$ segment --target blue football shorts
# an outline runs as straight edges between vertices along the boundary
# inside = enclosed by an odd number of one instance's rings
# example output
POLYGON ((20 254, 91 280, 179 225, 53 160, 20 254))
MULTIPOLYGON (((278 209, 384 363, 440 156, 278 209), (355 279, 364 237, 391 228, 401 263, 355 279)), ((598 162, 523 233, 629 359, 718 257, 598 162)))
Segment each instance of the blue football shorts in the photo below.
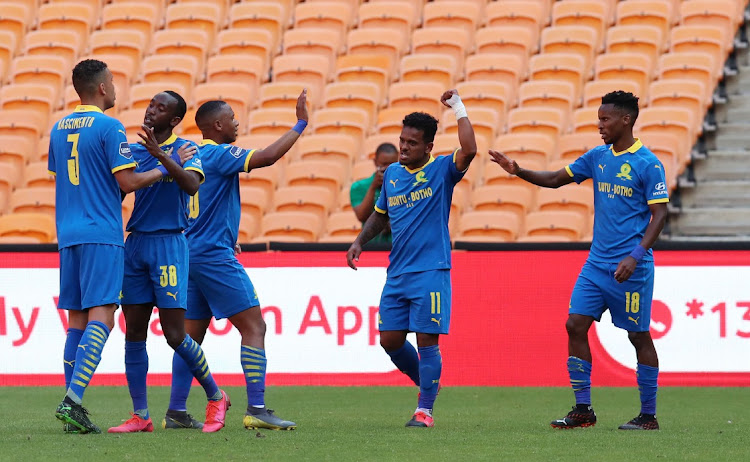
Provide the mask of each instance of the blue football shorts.
POLYGON ((251 281, 244 268, 237 259, 225 260, 226 261, 190 263, 186 319, 201 320, 209 319, 213 316, 217 319, 228 318, 243 311, 259 305, 257 293, 251 281))
POLYGON ((75 310, 83 310, 99 306, 119 303, 123 278, 124 256, 124 250, 122 246, 106 244, 80 244, 60 249, 60 294, 58 302, 58 309, 75 310))
POLYGON ((153 233, 144 233, 134 232, 129 235, 125 243, 125 267, 122 288, 123 292, 122 305, 139 304, 155 304, 159 309, 180 308, 186 309, 187 304, 188 270, 188 247, 186 237, 181 233, 175 232, 153 233))
POLYGON ((615 280, 614 273, 619 264, 586 261, 581 271, 574 287, 570 302, 569 313, 590 316, 599 321, 605 310, 609 309, 614 325, 627 331, 638 332, 644 332, 649 330, 651 317, 651 304, 653 295, 654 279, 654 263, 650 261, 643 261, 638 263, 633 274, 627 281, 620 283, 615 280))
POLYGON ((441 334, 449 334, 451 307, 451 289, 450 270, 446 269, 403 274, 387 278, 381 297, 379 311, 379 331, 408 331, 420 333, 441 334))

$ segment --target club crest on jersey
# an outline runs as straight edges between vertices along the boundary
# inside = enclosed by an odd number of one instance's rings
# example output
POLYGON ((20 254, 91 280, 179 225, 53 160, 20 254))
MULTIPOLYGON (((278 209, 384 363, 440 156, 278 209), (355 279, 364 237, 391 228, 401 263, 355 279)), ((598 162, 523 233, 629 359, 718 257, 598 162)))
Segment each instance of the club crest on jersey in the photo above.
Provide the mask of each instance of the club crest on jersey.
POLYGON ((230 154, 234 157, 236 158, 240 158, 242 154, 243 149, 240 147, 236 146, 232 146, 229 150, 230 154))
POLYGON ((632 170, 632 167, 627 163, 625 163, 621 165, 620 170, 620 174, 619 172, 615 177, 627 180, 632 180, 632 176, 630 174, 632 170))
POLYGON ((132 153, 129 144, 126 142, 122 142, 119 146, 119 154, 125 158, 128 159, 132 159, 132 153))
POLYGON ((421 183, 427 183, 428 179, 427 179, 424 171, 419 171, 421 172, 418 172, 415 178, 415 183, 414 181, 413 186, 417 186, 421 183))

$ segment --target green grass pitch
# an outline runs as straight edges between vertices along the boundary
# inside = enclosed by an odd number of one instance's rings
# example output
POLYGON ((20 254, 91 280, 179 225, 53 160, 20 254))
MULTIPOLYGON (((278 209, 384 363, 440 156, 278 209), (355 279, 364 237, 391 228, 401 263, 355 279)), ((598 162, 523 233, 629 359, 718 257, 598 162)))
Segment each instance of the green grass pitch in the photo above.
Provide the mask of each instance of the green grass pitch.
MULTIPOLYGON (((246 401, 244 388, 226 388, 233 404, 227 416, 227 426, 217 434, 205 434, 192 430, 161 430, 161 421, 168 402, 168 387, 149 388, 150 408, 156 429, 153 434, 99 435, 65 435, 61 423, 54 418, 54 411, 64 391, 55 387, 29 388, 0 388, 3 418, 0 422, 0 460, 48 460, 73 462, 95 460, 221 461, 226 460, 272 461, 276 460, 471 461, 489 460, 558 461, 746 460, 750 450, 750 394, 746 388, 661 388, 658 395, 660 432, 618 432, 617 426, 635 416, 639 408, 636 388, 593 388, 593 399, 599 422, 591 429, 553 430, 548 422, 564 415, 572 404, 572 392, 567 388, 529 388, 447 387, 442 390, 435 409, 436 427, 429 429, 404 427, 416 405, 416 389, 399 387, 271 387, 267 393, 267 402, 281 417, 296 421, 299 429, 289 432, 244 430, 242 422, 246 401)), ((105 431, 129 417, 130 401, 126 387, 93 387, 87 391, 84 403, 92 413, 92 421, 105 431)), ((190 411, 202 421, 205 403, 201 389, 194 387, 189 403, 190 411)))

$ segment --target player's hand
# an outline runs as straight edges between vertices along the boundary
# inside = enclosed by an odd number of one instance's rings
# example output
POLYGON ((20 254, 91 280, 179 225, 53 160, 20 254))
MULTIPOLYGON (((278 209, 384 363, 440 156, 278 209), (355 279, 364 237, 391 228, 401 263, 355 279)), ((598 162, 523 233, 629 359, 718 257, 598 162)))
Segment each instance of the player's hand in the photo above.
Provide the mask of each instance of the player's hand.
POLYGON ((382 186, 384 174, 386 167, 382 167, 384 168, 378 167, 375 173, 375 176, 372 183, 374 187, 379 188, 382 186))
POLYGON ((182 166, 188 161, 193 158, 196 153, 198 148, 194 145, 189 143, 185 143, 178 149, 177 153, 179 157, 179 164, 182 166))
POLYGON ((141 141, 137 141, 146 148, 151 155, 161 160, 164 157, 166 157, 164 153, 161 149, 154 133, 153 128, 149 127, 145 125, 142 125, 143 132, 138 132, 138 135, 141 139, 141 141))
POLYGON ((307 88, 303 89, 298 98, 296 105, 296 115, 298 120, 303 120, 307 122, 309 118, 308 113, 307 104, 306 106, 307 100, 307 88))
POLYGON ((447 102, 447 100, 451 98, 455 93, 456 96, 459 92, 455 89, 451 89, 443 93, 440 99, 441 103, 445 105, 447 107, 451 108, 451 107, 447 102))
POLYGON ((236 243, 234 247, 234 252, 235 256, 236 256, 240 255, 242 251, 239 243, 236 243))
POLYGON ((501 167, 507 172, 512 175, 516 175, 520 169, 516 161, 509 158, 502 153, 494 150, 488 150, 491 157, 491 161, 497 163, 501 167))
POLYGON ((637 265, 637 261, 631 256, 627 256, 619 263, 614 275, 615 280, 620 283, 627 281, 633 273, 637 265))
POLYGON ((356 271, 357 269, 356 263, 357 263, 362 250, 361 246, 356 240, 350 247, 347 253, 347 260, 348 266, 356 271))

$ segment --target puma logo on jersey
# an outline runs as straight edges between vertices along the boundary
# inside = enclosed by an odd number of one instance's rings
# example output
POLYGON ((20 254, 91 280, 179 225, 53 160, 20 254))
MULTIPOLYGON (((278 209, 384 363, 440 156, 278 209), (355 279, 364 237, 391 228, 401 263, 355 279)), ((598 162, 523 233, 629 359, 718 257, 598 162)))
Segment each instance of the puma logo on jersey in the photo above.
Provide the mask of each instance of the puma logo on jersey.
POLYGON ((637 325, 638 325, 638 321, 640 317, 638 317, 634 318, 629 316, 628 319, 628 320, 633 322, 637 325))
POLYGON ((439 327, 440 325, 441 320, 433 317, 432 319, 431 317, 431 321, 437 323, 439 327))
POLYGON ((400 180, 396 179, 394 180, 389 180, 389 182, 393 185, 391 186, 396 187, 397 180, 398 181, 400 180))
POLYGON ((603 173, 604 171, 605 166, 606 168, 606 164, 602 165, 603 164, 599 164, 598 166, 602 172, 603 173))
POLYGON ((176 301, 176 296, 178 292, 175 292, 174 294, 168 291, 165 293, 170 296, 176 301))

